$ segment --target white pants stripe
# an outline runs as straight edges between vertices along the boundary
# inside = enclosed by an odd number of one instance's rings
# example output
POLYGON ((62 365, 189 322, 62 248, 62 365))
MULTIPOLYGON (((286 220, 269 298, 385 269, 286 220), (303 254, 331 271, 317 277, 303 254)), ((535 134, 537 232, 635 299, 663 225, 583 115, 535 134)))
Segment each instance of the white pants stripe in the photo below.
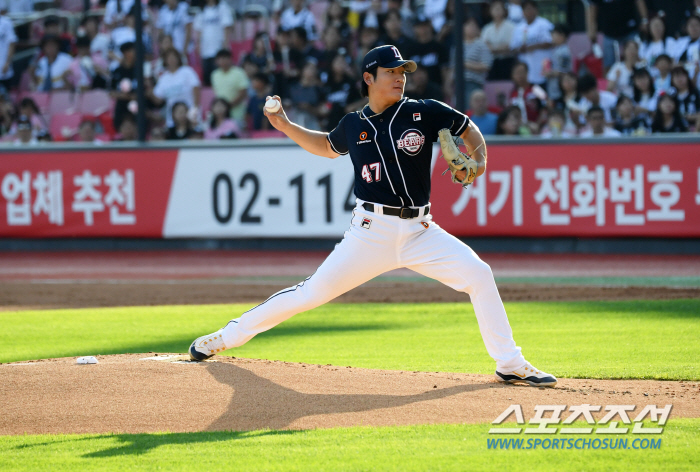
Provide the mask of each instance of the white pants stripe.
POLYGON ((433 223, 431 215, 413 219, 401 219, 397 217, 368 212, 363 209, 360 201, 353 213, 352 222, 343 239, 312 276, 297 285, 278 292, 262 303, 231 322, 222 330, 223 340, 227 348, 240 347, 257 334, 270 329, 298 313, 313 309, 390 270, 404 267, 441 282, 454 289, 470 294, 484 344, 489 354, 496 362, 498 370, 506 373, 526 365, 521 350, 514 342, 510 325, 490 268, 472 249, 433 223), (368 228, 361 226, 363 219, 372 220, 368 228))

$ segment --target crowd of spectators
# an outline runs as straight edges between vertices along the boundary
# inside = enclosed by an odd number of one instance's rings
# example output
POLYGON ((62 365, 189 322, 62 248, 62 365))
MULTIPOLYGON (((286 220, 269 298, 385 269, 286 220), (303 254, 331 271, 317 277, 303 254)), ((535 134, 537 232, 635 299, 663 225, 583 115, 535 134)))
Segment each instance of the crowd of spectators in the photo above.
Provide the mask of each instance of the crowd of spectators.
MULTIPOLYGON (((554 24, 540 14, 538 2, 530 0, 495 0, 466 4, 464 25, 453 24, 454 0, 384 0, 312 2, 297 0, 258 2, 215 0, 153 0, 143 3, 144 91, 149 140, 222 139, 275 134, 262 112, 266 95, 279 95, 290 119, 308 128, 331 131, 345 114, 366 105, 359 91, 359 67, 365 52, 381 44, 395 44, 404 58, 418 62, 417 72, 407 75, 406 96, 415 99, 436 99, 455 105, 453 28, 463 28, 464 98, 468 113, 484 134, 564 138, 700 131, 700 0, 585 0, 586 30, 576 35, 590 38, 592 46, 582 55, 572 52, 569 26, 554 24), (236 23, 251 21, 243 7, 254 3, 269 8, 271 21, 253 20, 256 30, 248 39, 235 34, 236 23)), ((110 96, 112 107, 106 114, 82 116, 72 133, 59 137, 96 143, 137 138, 136 12, 133 0, 91 0, 92 10, 83 12, 76 29, 62 16, 45 16, 27 32, 12 24, 19 14, 31 12, 32 2, 0 0, 0 139, 20 144, 51 140, 49 117, 36 103, 32 94, 68 91, 76 96, 100 89, 110 96), (14 63, 19 35, 37 52, 22 70, 14 63)))

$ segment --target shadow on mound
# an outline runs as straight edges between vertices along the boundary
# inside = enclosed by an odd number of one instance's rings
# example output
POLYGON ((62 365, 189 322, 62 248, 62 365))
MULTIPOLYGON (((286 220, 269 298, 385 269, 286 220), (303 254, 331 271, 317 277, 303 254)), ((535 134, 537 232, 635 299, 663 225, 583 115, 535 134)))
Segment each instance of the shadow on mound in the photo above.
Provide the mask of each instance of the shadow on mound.
MULTIPOLYGON (((249 439, 272 435, 289 435, 302 433, 304 429, 290 430, 281 430, 290 426, 295 420, 308 416, 358 412, 395 407, 443 398, 465 392, 489 389, 489 384, 460 385, 439 389, 432 389, 419 394, 403 395, 369 394, 307 394, 280 385, 268 379, 261 377, 246 369, 228 362, 215 362, 206 364, 207 371, 218 381, 233 388, 234 394, 225 412, 201 432, 191 433, 118 434, 111 436, 120 444, 112 448, 87 454, 83 457, 92 458, 143 454, 160 446, 249 439)), ((305 373, 299 372, 301 378, 305 373)))
POLYGON ((397 407, 415 403, 443 398, 465 392, 488 389, 490 384, 459 385, 440 389, 432 389, 422 393, 409 395, 361 394, 313 394, 303 393, 280 385, 238 366, 225 363, 212 363, 206 368, 216 380, 233 388, 235 392, 226 412, 206 428, 210 431, 274 429, 288 428, 295 420, 308 416, 358 412, 397 407))

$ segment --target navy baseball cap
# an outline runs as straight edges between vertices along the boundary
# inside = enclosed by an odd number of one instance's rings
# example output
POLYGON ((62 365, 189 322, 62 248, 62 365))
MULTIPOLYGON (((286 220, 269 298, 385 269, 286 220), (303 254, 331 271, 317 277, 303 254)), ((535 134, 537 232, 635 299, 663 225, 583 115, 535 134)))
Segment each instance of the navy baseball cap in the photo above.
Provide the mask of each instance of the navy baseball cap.
POLYGON ((396 68, 404 65, 406 72, 412 73, 416 70, 417 66, 416 62, 409 60, 404 60, 401 55, 397 47, 390 45, 383 45, 375 48, 369 51, 364 57, 362 70, 363 72, 368 72, 378 67, 390 69, 396 68))

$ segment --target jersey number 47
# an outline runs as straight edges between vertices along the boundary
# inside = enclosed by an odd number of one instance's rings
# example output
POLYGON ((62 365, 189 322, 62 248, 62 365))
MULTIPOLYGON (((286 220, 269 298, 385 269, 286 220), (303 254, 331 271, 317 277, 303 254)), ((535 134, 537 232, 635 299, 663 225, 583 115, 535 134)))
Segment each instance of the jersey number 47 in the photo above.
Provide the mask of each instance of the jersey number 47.
POLYGON ((380 181, 381 177, 380 164, 381 163, 378 162, 367 165, 364 165, 362 169, 361 175, 364 180, 369 183, 373 182, 372 171, 374 171, 374 181, 380 181))

